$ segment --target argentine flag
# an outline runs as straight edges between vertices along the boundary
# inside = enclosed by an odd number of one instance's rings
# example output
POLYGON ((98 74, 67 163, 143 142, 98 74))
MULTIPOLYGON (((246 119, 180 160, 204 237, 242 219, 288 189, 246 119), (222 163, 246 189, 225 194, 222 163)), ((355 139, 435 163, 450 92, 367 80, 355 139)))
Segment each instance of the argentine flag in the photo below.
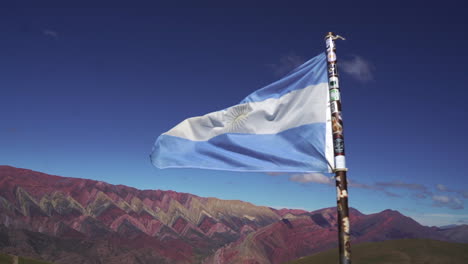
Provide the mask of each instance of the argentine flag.
POLYGON ((191 168, 259 172, 317 172, 328 173, 334 165, 330 115, 326 56, 323 52, 297 68, 281 79, 252 93, 237 105, 201 116, 186 119, 170 130, 157 137, 151 156, 152 163, 159 168, 191 168))

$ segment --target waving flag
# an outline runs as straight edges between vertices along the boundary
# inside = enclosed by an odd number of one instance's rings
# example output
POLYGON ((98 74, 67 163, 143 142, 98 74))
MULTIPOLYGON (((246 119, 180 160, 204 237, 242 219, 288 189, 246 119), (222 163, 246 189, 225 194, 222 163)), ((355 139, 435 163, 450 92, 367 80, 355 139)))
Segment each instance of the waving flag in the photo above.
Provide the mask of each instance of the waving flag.
POLYGON ((333 163, 333 146, 331 134, 326 54, 320 54, 303 64, 283 78, 249 95, 237 105, 202 116, 186 119, 167 132, 159 136, 155 143, 151 157, 152 163, 159 168, 194 168, 239 171, 278 172, 329 172, 333 163))

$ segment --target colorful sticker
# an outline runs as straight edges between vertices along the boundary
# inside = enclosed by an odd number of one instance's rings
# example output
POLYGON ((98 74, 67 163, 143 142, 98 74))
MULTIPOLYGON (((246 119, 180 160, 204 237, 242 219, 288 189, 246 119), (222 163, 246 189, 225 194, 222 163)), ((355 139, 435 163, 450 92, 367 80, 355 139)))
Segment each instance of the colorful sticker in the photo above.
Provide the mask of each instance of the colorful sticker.
POLYGON ((331 113, 333 114, 339 112, 338 103, 337 101, 333 101, 330 103, 331 113))
POLYGON ((337 89, 339 86, 339 82, 338 77, 334 76, 333 76, 329 78, 329 88, 332 89, 337 89))
POLYGON ((334 149, 335 155, 343 155, 344 153, 344 140, 341 138, 335 138, 334 141, 334 149))
POLYGON ((336 60, 336 56, 335 52, 331 50, 328 54, 327 56, 328 62, 335 62, 336 60))
POLYGON ((337 70, 336 64, 330 63, 328 69, 329 77, 336 76, 338 75, 337 70))
POLYGON ((343 128, 341 119, 339 114, 332 116, 332 128, 333 134, 340 134, 340 136, 343 132, 343 128))
POLYGON ((340 93, 338 89, 331 89, 330 92, 330 100, 333 101, 339 101, 340 99, 340 93))

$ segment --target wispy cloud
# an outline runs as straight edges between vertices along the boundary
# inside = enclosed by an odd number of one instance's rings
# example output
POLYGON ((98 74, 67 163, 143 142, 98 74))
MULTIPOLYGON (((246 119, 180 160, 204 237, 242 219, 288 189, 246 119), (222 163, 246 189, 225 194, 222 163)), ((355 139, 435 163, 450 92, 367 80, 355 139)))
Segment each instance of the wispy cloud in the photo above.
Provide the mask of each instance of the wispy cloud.
POLYGON ((436 186, 437 190, 445 192, 446 191, 448 191, 448 189, 445 185, 441 184, 437 184, 436 186))
POLYGON ((442 184, 437 184, 436 187, 436 189, 442 192, 447 192, 456 193, 462 197, 466 199, 468 199, 468 191, 466 190, 458 190, 449 188, 446 186, 442 184))
POLYGON ((467 224, 468 222, 468 215, 464 214, 456 214, 436 213, 417 213, 410 216, 419 222, 425 225, 434 226, 442 226, 454 224, 467 224))
POLYGON ((369 190, 373 190, 378 191, 390 197, 402 197, 402 196, 396 193, 389 191, 383 187, 375 184, 370 185, 368 184, 359 183, 354 181, 349 181, 349 186, 355 188, 360 188, 369 190))
POLYGON ((373 75, 374 67, 371 63, 360 56, 355 55, 350 59, 341 61, 339 65, 341 70, 348 74, 352 77, 358 80, 358 81, 365 82, 373 80, 373 75))
POLYGON ((466 214, 446 214, 438 213, 435 213, 431 214, 424 214, 424 216, 435 217, 452 218, 468 218, 468 215, 466 214))
POLYGON ((390 182, 377 182, 373 185, 384 189, 387 195, 393 197, 403 197, 400 195, 392 192, 387 189, 391 189, 396 190, 400 189, 404 190, 408 190, 412 192, 412 197, 419 199, 424 199, 431 195, 433 195, 432 194, 426 186, 419 184, 411 183, 407 183, 399 181, 394 181, 390 182), (394 194, 396 195, 391 195, 394 194))
POLYGON ((397 188, 410 190, 414 190, 424 192, 428 192, 428 188, 426 186, 419 184, 411 183, 407 183, 399 181, 394 181, 390 182, 377 182, 376 185, 381 186, 385 188, 397 188))
MULTIPOLYGON (((328 177, 322 174, 318 173, 308 173, 306 174, 296 174, 289 177, 289 180, 292 181, 302 183, 316 183, 330 185, 330 186, 334 185, 334 181, 333 177, 328 177)), ((348 186, 352 188, 357 188, 371 190, 379 191, 384 194, 390 197, 403 197, 396 193, 389 191, 382 187, 377 185, 372 185, 356 182, 357 181, 348 180, 348 186)))
MULTIPOLYGON (((411 197, 414 199, 429 199, 432 203, 432 207, 444 207, 456 210, 464 209, 463 202, 458 198, 454 196, 442 195, 438 195, 433 192, 425 185, 417 183, 411 183, 399 181, 383 182, 377 182, 372 184, 360 183, 349 179, 348 184, 349 187, 375 191, 390 197, 400 198, 406 196, 411 197), (402 195, 400 191, 406 191, 407 194, 402 195)), ((307 173, 305 174, 294 174, 289 176, 289 180, 295 182, 304 184, 311 183, 326 184, 324 185, 334 186, 334 181, 333 177, 327 177, 326 175, 319 173, 307 173)), ((441 192, 447 192, 452 191, 447 187, 441 184, 431 187, 441 192)), ((462 191, 453 191, 455 193, 462 195, 462 191)))
POLYGON ((279 172, 266 172, 267 175, 272 176, 279 176, 286 175, 289 173, 279 172))
POLYGON ((42 32, 44 36, 49 37, 54 39, 58 39, 59 36, 58 32, 50 29, 43 29, 42 32))
POLYGON ((401 195, 397 194, 393 192, 387 191, 385 190, 383 193, 388 196, 391 197, 404 197, 401 195))
POLYGON ((318 173, 308 173, 306 174, 296 174, 289 177, 289 180, 292 181, 302 183, 312 183, 329 184, 329 185, 333 184, 333 179, 322 174, 318 173))
POLYGON ((373 190, 381 190, 384 188, 380 188, 374 185, 365 184, 356 182, 352 180, 349 180, 348 184, 350 187, 366 189, 373 190))
POLYGON ((266 65, 272 69, 273 69, 274 73, 279 76, 283 76, 305 62, 304 58, 293 53, 288 53, 290 54, 285 55, 280 58, 279 62, 272 64, 271 64, 266 65))
POLYGON ((456 210, 463 209, 464 209, 464 207, 461 201, 457 198, 444 195, 434 195, 430 198, 432 198, 434 207, 445 207, 456 210))
POLYGON ((419 193, 415 193, 411 196, 414 198, 419 199, 425 199, 429 197, 431 195, 425 194, 427 193, 423 193, 417 192, 419 193))
POLYGON ((459 194, 464 198, 468 199, 468 191, 458 191, 459 194))

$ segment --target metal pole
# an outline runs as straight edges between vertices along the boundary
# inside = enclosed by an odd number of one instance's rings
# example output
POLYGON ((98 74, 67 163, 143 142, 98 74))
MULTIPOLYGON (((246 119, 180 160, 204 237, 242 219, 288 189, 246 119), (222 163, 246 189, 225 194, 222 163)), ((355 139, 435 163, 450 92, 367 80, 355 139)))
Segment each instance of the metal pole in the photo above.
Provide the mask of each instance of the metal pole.
POLYGON ((348 201, 347 180, 346 175, 347 171, 345 159, 343 125, 341 111, 341 101, 337 65, 336 46, 334 40, 340 38, 345 39, 330 32, 325 37, 327 52, 327 61, 329 81, 330 104, 334 151, 335 167, 335 177, 337 192, 337 204, 338 226, 339 248, 340 264, 351 264, 350 224, 349 217, 348 201))

